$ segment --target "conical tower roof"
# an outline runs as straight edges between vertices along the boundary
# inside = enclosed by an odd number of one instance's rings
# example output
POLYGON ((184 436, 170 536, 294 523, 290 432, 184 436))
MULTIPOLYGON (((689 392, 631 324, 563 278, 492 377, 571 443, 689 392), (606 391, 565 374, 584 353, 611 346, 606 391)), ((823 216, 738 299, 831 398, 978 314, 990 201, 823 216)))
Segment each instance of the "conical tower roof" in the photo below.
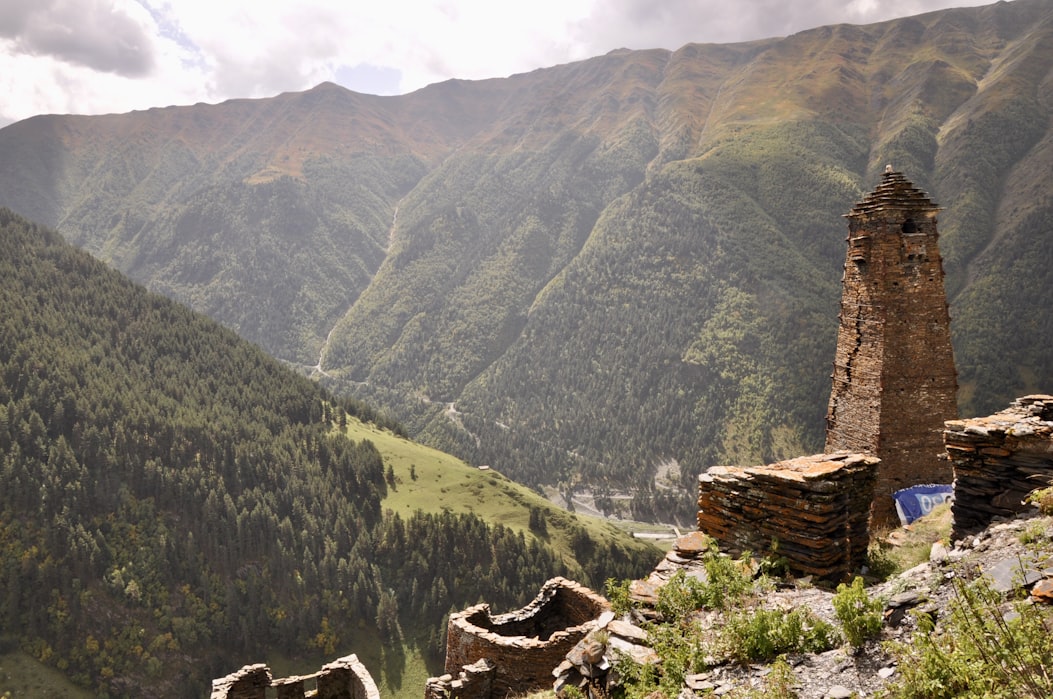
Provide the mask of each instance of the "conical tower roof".
POLYGON ((906 214, 932 216, 940 209, 923 191, 918 189, 901 173, 887 169, 878 187, 861 201, 845 216, 851 219, 884 216, 891 214, 906 214))

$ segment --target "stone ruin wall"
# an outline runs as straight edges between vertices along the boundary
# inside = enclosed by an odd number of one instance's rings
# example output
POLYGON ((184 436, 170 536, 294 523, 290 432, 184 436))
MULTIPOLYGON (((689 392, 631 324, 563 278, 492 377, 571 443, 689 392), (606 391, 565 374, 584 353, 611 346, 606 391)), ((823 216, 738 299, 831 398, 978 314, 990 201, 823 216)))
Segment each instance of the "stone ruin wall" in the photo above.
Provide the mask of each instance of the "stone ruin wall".
POLYGON ((270 669, 264 664, 248 665, 225 677, 213 680, 210 699, 304 699, 309 696, 319 699, 380 699, 380 695, 372 676, 354 654, 337 659, 323 666, 319 672, 309 675, 272 679, 270 669), (308 689, 307 685, 312 682, 316 683, 314 689, 308 689))
POLYGON ((1006 410, 986 417, 948 421, 943 436, 946 450, 953 465, 955 481, 952 508, 952 539, 959 539, 983 530, 997 517, 1010 517, 1029 508, 1023 501, 1031 491, 1048 486, 1053 480, 1053 395, 1031 395, 1016 399, 1006 410))
MULTIPOLYGON (((481 604, 452 615, 449 621, 444 677, 429 679, 429 687, 441 688, 444 682, 451 687, 463 670, 468 676, 467 667, 482 659, 490 661, 495 668, 489 696, 496 699, 551 687, 553 670, 573 647, 592 629, 600 615, 609 610, 609 601, 587 588, 565 578, 557 577, 547 582, 534 600, 522 609, 502 615, 491 616, 489 604, 481 604)), ((461 684, 458 689, 473 699, 487 699, 478 688, 480 680, 473 684, 461 684)), ((479 677, 480 673, 474 673, 466 678, 479 677)))
POLYGON ((844 580, 864 564, 869 541, 868 521, 879 461, 876 457, 846 452, 801 457, 761 467, 714 467, 699 477, 698 529, 714 538, 723 550, 737 555, 747 550, 761 556, 769 551, 774 540, 778 546, 776 555, 784 557, 792 572, 835 581, 844 580))
POLYGON ((452 674, 445 674, 439 677, 429 678, 426 683, 424 695, 425 699, 489 699, 493 691, 493 683, 496 672, 496 665, 490 660, 483 658, 472 664, 463 666, 455 678, 452 674))

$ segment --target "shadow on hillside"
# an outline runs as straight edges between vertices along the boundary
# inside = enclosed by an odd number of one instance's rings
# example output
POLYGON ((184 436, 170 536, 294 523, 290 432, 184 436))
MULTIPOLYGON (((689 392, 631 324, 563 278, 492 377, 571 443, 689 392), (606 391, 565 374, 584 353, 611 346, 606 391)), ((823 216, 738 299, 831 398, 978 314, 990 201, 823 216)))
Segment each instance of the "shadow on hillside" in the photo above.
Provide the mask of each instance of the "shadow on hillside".
POLYGON ((382 670, 387 685, 391 690, 396 691, 401 689, 403 681, 403 675, 405 670, 406 660, 404 649, 401 644, 385 644, 381 649, 381 662, 382 670))

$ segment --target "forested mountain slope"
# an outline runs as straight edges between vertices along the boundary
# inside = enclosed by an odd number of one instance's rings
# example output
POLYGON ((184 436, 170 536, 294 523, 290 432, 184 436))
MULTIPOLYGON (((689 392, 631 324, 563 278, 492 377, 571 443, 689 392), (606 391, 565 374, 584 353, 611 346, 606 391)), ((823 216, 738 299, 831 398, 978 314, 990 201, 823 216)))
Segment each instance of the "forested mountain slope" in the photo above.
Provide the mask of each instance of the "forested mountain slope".
POLYGON ((678 50, 625 51, 498 80, 444 82, 401 97, 366 97, 326 84, 301 94, 100 117, 35 117, 0 130, 0 203, 42 220, 152 288, 188 301, 287 361, 321 369, 333 388, 390 408, 416 435, 533 485, 586 483, 598 490, 636 485, 638 515, 654 508, 652 474, 661 467, 686 476, 683 488, 654 493, 658 500, 691 491, 694 474, 708 464, 766 460, 820 449, 834 342, 846 213, 874 185, 889 162, 945 207, 940 224, 964 414, 988 413, 1015 395, 1053 386, 1050 261, 1053 257, 1053 102, 1053 9, 1047 0, 1017 0, 985 7, 949 10, 872 25, 822 27, 785 38, 730 45, 688 45, 678 50))
POLYGON ((20 647, 99 693, 114 696, 204 697, 210 678, 271 655, 361 653, 375 677, 389 688, 402 670, 408 650, 428 655, 440 644, 444 614, 486 598, 506 608, 523 604, 554 574, 569 574, 599 586, 608 575, 640 574, 655 564, 656 549, 591 529, 521 487, 458 463, 428 466, 438 487, 467 480, 477 496, 510 499, 524 503, 523 526, 492 524, 463 509, 396 514, 384 508, 384 496, 399 485, 372 442, 350 440, 342 432, 359 417, 376 421, 373 411, 347 399, 340 400, 215 322, 144 289, 46 230, 0 207, 0 648, 20 647), (524 526, 528 517, 548 525, 524 526))

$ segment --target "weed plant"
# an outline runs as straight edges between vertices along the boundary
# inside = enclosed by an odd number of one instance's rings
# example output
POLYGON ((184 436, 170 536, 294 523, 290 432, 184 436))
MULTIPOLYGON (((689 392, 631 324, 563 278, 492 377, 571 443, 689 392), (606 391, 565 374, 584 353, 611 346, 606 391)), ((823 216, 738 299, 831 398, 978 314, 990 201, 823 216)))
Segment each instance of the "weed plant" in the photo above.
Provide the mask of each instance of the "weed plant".
POLYGON ((880 599, 870 599, 864 587, 864 580, 860 577, 856 577, 850 586, 843 583, 837 586, 837 591, 831 601, 846 640, 854 648, 859 648, 868 640, 874 637, 880 632, 882 624, 882 613, 884 605, 880 599))
POLYGON ((1027 501, 1038 507, 1041 514, 1047 516, 1053 515, 1053 487, 1034 491, 1028 496, 1027 501))
POLYGON ((937 631, 929 621, 926 632, 918 634, 911 644, 893 643, 888 646, 898 660, 899 680, 888 688, 887 696, 899 699, 978 699, 982 697, 993 699, 1048 699, 1053 696, 1053 629, 1048 609, 1021 601, 1005 606, 1002 596, 982 578, 972 583, 955 580, 955 596, 947 621, 937 631))
POLYGON ((769 661, 783 654, 796 652, 817 653, 831 649, 840 642, 840 636, 836 628, 805 608, 797 608, 790 611, 757 608, 738 610, 729 616, 716 644, 726 657, 742 664, 760 661, 769 661))
POLYGON ((769 674, 764 677, 760 687, 752 688, 739 688, 726 695, 730 699, 795 699, 799 696, 796 690, 797 682, 792 668, 784 657, 779 657, 771 665, 769 674))
POLYGON ((608 578, 605 583, 605 594, 611 606, 612 611, 620 616, 629 613, 632 609, 632 603, 629 590, 631 583, 629 580, 618 581, 613 578, 608 578))

